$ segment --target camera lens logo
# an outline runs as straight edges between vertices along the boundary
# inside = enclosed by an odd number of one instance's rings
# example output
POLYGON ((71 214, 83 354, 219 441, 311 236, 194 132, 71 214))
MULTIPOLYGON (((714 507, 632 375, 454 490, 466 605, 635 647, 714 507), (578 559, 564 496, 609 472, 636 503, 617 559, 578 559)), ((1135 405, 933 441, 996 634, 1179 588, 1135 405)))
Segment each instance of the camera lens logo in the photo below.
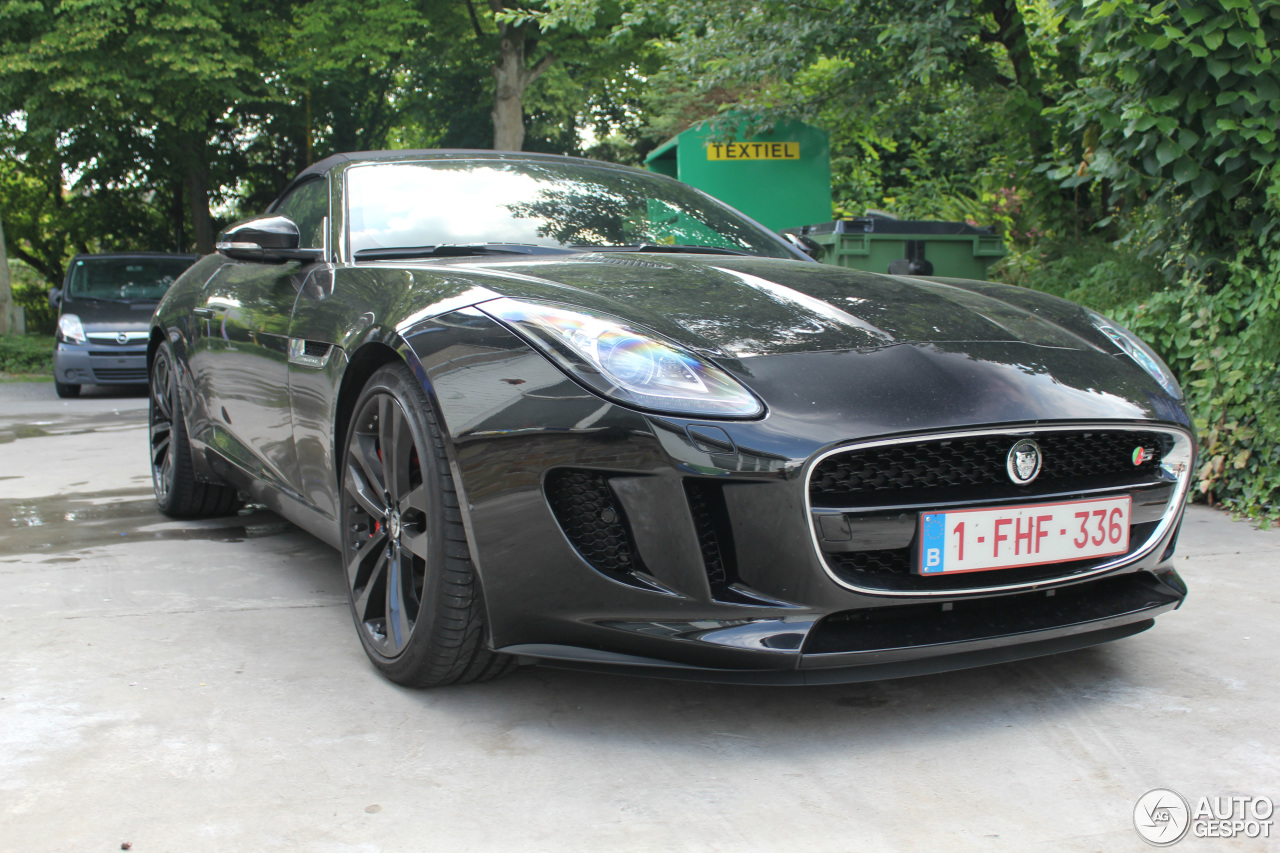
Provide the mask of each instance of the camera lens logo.
POLYGON ((1178 793, 1168 789, 1156 788, 1139 797, 1134 809, 1134 824, 1138 834, 1147 842, 1160 848, 1178 843, 1186 834, 1190 824, 1190 811, 1187 801, 1178 793))

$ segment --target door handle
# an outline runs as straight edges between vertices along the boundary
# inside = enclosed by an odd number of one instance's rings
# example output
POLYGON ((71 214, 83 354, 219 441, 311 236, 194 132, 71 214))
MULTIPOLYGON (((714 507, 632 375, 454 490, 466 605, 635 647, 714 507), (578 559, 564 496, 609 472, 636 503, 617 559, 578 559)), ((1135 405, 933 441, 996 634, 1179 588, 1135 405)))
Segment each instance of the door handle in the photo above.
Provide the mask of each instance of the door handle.
POLYGON ((206 318, 213 317, 215 313, 213 309, 205 307, 192 308, 192 313, 197 316, 206 318))

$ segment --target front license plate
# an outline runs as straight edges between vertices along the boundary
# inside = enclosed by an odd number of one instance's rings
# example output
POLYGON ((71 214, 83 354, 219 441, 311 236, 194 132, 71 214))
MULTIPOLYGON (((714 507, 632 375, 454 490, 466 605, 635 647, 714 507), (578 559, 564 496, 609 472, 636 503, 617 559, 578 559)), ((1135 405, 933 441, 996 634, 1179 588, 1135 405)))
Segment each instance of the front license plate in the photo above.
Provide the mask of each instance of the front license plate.
POLYGON ((919 574, 932 575, 1014 568, 1123 554, 1128 551, 1131 498, 1123 497, 986 509, 963 510, 920 514, 920 547, 916 569, 919 574))

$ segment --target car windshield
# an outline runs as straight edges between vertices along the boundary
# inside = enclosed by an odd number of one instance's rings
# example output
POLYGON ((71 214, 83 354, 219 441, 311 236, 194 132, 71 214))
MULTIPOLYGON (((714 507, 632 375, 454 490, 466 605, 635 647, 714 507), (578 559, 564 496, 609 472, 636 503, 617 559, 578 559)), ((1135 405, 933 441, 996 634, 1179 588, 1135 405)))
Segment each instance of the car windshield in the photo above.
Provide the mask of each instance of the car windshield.
POLYGON ((681 183, 642 172, 573 162, 474 160, 429 161, 361 164, 346 173, 350 243, 353 252, 373 252, 383 249, 479 244, 522 245, 557 249, 645 247, 725 250, 777 258, 795 258, 776 236, 705 195, 681 183))
POLYGON ((159 300, 170 286, 194 261, 189 258, 86 258, 76 259, 73 265, 67 290, 71 298, 89 298, 126 301, 139 300, 159 300))

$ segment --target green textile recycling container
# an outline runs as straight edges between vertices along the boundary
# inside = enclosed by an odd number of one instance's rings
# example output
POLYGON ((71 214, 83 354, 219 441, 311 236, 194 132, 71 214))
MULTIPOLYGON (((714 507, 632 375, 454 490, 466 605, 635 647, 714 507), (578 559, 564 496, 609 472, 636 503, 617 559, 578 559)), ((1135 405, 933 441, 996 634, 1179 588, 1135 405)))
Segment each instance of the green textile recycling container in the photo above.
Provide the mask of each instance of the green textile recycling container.
POLYGON ((993 228, 972 226, 963 222, 901 220, 876 216, 815 224, 785 230, 813 241, 821 247, 821 262, 873 272, 975 279, 985 279, 988 266, 1007 253, 1002 238, 993 228))
POLYGON ((769 228, 779 230, 827 220, 831 214, 830 146, 827 132, 798 120, 778 123, 772 131, 748 137, 739 132, 733 142, 711 132, 706 124, 694 125, 652 151, 644 160, 647 169, 679 179, 734 207, 769 228))

